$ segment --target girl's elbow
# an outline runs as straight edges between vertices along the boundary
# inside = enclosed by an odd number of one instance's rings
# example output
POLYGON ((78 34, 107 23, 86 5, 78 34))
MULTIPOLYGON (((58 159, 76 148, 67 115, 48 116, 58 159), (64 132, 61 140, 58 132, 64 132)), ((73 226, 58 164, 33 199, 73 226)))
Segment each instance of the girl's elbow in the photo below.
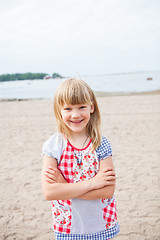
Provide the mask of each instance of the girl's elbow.
POLYGON ((48 186, 42 184, 42 192, 44 196, 45 200, 50 201, 54 199, 51 199, 51 191, 48 187, 48 186))
POLYGON ((50 198, 52 197, 51 196, 49 192, 45 192, 44 195, 45 199, 48 201, 54 200, 50 198))
POLYGON ((55 195, 50 193, 50 191, 46 191, 44 194, 44 196, 47 201, 58 200, 56 196, 55 195))
POLYGON ((57 197, 57 192, 55 188, 54 190, 52 185, 52 189, 49 187, 45 187, 47 188, 43 189, 43 194, 45 198, 47 201, 58 200, 57 197))
POLYGON ((113 197, 114 196, 115 188, 116 187, 111 187, 110 190, 109 188, 107 192, 106 190, 106 198, 108 198, 108 199, 113 197))
POLYGON ((114 194, 114 191, 113 191, 109 193, 108 198, 112 198, 114 194))
POLYGON ((49 191, 47 191, 47 190, 42 188, 43 195, 45 199, 45 200, 50 201, 51 199, 51 197, 49 191))

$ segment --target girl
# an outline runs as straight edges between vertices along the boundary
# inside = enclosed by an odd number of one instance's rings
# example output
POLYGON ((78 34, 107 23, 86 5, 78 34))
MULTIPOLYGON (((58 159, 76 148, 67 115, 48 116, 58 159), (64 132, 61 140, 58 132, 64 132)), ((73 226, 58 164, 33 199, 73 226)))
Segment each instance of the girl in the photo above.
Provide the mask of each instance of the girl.
POLYGON ((44 144, 42 152, 43 156, 42 179, 42 188, 44 195, 47 200, 51 201, 53 218, 53 227, 56 239, 63 239, 70 240, 74 239, 82 240, 103 239, 103 240, 112 238, 118 234, 119 230, 119 225, 117 219, 114 193, 115 187, 115 173, 112 158, 112 151, 110 141, 105 137, 101 137, 100 128, 100 113, 94 93, 84 81, 75 79, 69 79, 62 83, 56 92, 54 99, 54 110, 59 132, 50 137, 44 144))

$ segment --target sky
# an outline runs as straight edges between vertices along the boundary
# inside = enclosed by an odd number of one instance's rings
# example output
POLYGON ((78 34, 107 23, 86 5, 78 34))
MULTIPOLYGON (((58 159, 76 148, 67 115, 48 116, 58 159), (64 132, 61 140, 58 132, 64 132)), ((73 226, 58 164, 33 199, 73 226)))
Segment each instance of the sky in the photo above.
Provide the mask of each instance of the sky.
POLYGON ((55 72, 65 76, 73 76, 74 74, 87 75, 104 74, 139 71, 151 71, 160 70, 160 0, 26 0, 0 0, 0 74, 32 72, 45 72, 51 74, 55 72))

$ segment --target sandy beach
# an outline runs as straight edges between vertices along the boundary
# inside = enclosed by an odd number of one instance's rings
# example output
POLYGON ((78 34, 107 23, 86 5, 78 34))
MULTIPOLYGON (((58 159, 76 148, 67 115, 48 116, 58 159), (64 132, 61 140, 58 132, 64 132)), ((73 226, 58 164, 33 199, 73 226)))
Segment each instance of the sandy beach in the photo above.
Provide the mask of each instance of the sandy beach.
MULTIPOLYGON (((116 194, 118 213, 118 217, 120 225, 120 234, 114 239, 119 240, 160 240, 160 92, 154 94, 124 95, 97 97, 102 115, 102 123, 103 135, 107 136, 111 141, 114 155, 113 158, 117 175, 116 194)), ((0 239, 5 240, 51 240, 55 238, 52 229, 52 220, 50 203, 45 200, 42 194, 40 181, 42 160, 41 151, 44 141, 56 132, 56 123, 53 114, 52 100, 30 100, 26 101, 0 101, 0 171, 0 188, 1 192, 0 203, 0 239)))

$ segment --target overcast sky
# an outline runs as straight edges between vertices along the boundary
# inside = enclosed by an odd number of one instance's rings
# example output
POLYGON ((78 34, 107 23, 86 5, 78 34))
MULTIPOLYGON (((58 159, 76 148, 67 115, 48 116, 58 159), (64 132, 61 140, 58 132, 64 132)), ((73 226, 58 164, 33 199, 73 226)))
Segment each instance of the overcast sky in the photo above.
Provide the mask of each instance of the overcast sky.
POLYGON ((22 72, 45 72, 50 73, 57 72, 65 76, 71 76, 77 72, 81 75, 88 74, 101 74, 149 70, 160 70, 160 0, 0 0, 0 74, 22 72))

